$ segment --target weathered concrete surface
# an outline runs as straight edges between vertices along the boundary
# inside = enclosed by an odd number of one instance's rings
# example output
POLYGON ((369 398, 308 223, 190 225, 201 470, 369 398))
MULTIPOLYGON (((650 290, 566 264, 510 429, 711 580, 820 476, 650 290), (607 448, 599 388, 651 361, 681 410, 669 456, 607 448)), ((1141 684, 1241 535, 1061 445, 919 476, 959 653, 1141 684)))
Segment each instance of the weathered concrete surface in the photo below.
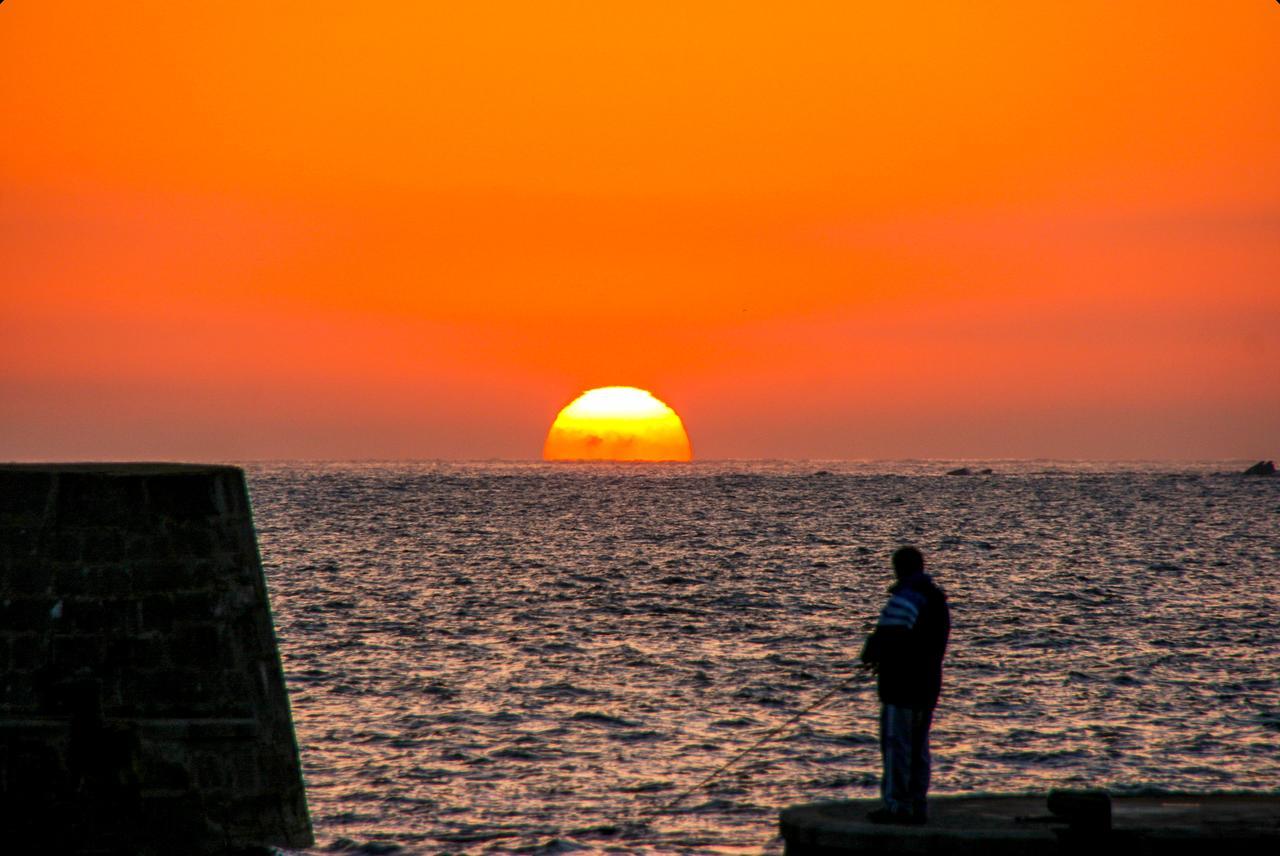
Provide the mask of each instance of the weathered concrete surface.
POLYGON ((160 464, 0 465, 0 825, 4 848, 22 842, 37 843, 45 853, 205 853, 256 845, 303 847, 313 843, 298 755, 243 473, 234 467, 160 464))
POLYGON ((1244 856, 1280 853, 1280 796, 1200 795, 1129 797, 1112 795, 1112 831, 1092 834, 1072 831, 1063 823, 1044 820, 1049 814, 1044 796, 939 797, 930 799, 930 819, 926 826, 881 826, 865 821, 867 812, 881 805, 877 800, 813 803, 783 810, 780 825, 788 856, 837 856, 841 854, 930 854, 934 856, 1041 856, 1088 853, 1098 856, 1112 852, 1135 856, 1198 854, 1244 856))

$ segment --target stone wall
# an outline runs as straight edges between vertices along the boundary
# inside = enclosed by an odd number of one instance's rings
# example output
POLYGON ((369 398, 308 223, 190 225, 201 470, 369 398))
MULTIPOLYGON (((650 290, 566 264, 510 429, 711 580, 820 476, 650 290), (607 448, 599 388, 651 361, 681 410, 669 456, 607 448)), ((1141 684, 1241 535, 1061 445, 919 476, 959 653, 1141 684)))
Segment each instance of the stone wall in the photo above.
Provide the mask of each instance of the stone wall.
POLYGON ((298 755, 243 473, 234 467, 154 464, 0 465, 0 836, 12 844, 23 838, 38 840, 52 852, 209 853, 255 845, 305 847, 313 843, 298 755))

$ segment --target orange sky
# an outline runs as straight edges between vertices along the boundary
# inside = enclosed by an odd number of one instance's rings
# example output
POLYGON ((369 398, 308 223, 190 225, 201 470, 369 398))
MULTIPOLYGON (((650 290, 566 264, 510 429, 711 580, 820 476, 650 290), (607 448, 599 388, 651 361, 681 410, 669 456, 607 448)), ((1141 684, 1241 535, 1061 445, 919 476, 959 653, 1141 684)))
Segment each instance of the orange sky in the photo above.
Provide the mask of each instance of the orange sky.
POLYGON ((9 0, 0 11, 0 458, 537 458, 554 414, 586 387, 615 384, 648 387, 682 415, 699 457, 1280 457, 1280 5, 1267 1, 690 4, 326 2, 113 3, 9 0))

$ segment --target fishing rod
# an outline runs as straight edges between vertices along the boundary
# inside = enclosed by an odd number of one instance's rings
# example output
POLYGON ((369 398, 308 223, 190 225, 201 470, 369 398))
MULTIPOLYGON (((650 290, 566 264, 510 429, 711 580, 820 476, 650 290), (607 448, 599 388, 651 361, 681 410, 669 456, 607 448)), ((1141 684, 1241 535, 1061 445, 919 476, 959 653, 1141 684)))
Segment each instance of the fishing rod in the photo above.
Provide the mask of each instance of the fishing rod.
POLYGON ((780 725, 774 728, 718 768, 712 773, 692 787, 681 793, 665 804, 640 812, 638 818, 665 813, 670 811, 694 793, 708 785, 737 763, 810 713, 823 706, 840 692, 856 681, 864 677, 864 673, 858 672, 843 680, 818 699, 780 725))

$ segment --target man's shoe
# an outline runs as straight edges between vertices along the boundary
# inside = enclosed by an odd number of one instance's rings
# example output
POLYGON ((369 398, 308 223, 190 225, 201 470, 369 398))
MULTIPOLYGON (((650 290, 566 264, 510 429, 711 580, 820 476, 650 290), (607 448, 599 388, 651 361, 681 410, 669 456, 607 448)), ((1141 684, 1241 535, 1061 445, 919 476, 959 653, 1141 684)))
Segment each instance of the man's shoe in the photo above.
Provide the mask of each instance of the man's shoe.
POLYGON ((894 812, 886 808, 880 808, 872 811, 867 814, 867 818, 871 823, 878 824, 909 825, 912 823, 911 815, 894 812))

